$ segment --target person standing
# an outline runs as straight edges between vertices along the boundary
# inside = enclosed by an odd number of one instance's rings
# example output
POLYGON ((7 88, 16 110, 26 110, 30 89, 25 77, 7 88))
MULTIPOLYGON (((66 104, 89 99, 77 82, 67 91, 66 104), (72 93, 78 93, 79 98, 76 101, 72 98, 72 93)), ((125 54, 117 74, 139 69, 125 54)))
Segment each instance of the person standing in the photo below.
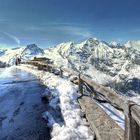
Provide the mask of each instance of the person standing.
POLYGON ((16 57, 15 65, 16 65, 20 64, 21 60, 19 57, 16 57))

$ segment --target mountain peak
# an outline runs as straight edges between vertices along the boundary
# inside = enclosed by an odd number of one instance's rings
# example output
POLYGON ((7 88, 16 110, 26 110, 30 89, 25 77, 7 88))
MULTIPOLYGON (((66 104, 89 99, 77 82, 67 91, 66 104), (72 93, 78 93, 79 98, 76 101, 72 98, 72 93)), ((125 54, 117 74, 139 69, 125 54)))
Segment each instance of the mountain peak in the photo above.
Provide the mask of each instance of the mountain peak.
POLYGON ((36 44, 28 44, 30 45, 26 45, 28 46, 23 50, 22 55, 43 55, 44 53, 43 49, 39 48, 36 44))
POLYGON ((119 43, 115 41, 113 41, 109 43, 110 47, 120 47, 123 46, 119 43))
POLYGON ((134 49, 140 52, 140 40, 135 40, 137 41, 128 41, 125 45, 126 48, 129 48, 134 49))

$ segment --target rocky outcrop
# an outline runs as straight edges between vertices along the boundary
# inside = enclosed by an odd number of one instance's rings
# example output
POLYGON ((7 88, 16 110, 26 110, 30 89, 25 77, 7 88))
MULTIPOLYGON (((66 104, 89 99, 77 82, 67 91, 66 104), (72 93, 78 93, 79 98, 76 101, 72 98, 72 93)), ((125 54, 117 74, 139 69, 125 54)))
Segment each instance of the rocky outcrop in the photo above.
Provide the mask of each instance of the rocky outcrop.
POLYGON ((4 55, 6 50, 0 49, 0 56, 3 56, 4 55))
POLYGON ((7 66, 7 64, 0 61, 0 68, 3 68, 9 66, 8 64, 7 66))
POLYGON ((125 45, 125 49, 127 53, 128 58, 130 58, 133 63, 140 65, 140 40, 136 41, 128 41, 125 45))

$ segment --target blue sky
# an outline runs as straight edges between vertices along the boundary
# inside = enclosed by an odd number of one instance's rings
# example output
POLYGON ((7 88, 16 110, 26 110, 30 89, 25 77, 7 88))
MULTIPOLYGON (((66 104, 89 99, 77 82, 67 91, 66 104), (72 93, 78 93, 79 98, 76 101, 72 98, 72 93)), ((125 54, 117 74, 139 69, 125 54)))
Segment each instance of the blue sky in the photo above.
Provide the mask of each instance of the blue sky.
POLYGON ((0 46, 6 46, 17 47, 19 43, 21 45, 26 45, 32 43, 36 43, 38 46, 43 47, 53 46, 54 45, 62 42, 71 41, 77 42, 82 41, 91 37, 95 37, 109 42, 112 41, 126 42, 128 40, 136 40, 140 39, 140 0, 0 0, 0 46))

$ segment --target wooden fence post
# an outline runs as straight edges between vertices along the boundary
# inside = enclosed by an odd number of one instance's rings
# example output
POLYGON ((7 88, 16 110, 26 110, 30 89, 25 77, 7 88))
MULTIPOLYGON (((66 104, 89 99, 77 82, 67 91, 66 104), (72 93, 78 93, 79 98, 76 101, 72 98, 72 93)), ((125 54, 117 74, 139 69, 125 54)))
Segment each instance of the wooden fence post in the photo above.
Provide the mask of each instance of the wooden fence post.
POLYGON ((140 140, 140 127, 134 119, 132 117, 132 122, 131 120, 132 124, 132 130, 133 136, 133 140, 140 140))
POLYGON ((125 140, 139 140, 140 138, 139 139, 140 128, 134 119, 132 118, 131 109, 132 106, 136 104, 130 101, 127 101, 125 104, 125 111, 124 109, 125 117, 125 135, 124 136, 125 140))
POLYGON ((50 65, 50 73, 54 72, 53 71, 53 69, 50 65))
POLYGON ((132 129, 131 125, 132 127, 131 122, 131 116, 130 109, 129 102, 126 102, 125 105, 125 109, 124 107, 125 111, 124 109, 125 119, 125 132, 124 136, 125 140, 132 140, 132 136, 133 138, 132 133, 132 129))
POLYGON ((48 71, 48 63, 46 66, 46 71, 48 71))
POLYGON ((79 73, 79 85, 78 83, 79 87, 78 85, 79 90, 78 88, 79 92, 79 93, 83 94, 83 82, 80 76, 82 75, 79 73))
POLYGON ((48 72, 50 72, 50 66, 48 64, 48 72))
POLYGON ((60 69, 60 77, 63 77, 63 71, 61 66, 60 69))
POLYGON ((45 71, 46 66, 44 64, 42 70, 45 71))
POLYGON ((133 140, 140 140, 140 106, 138 104, 134 103, 130 106, 130 110, 132 118, 131 120, 132 126, 133 140))
POLYGON ((38 70, 42 70, 42 65, 39 64, 38 66, 38 70))

